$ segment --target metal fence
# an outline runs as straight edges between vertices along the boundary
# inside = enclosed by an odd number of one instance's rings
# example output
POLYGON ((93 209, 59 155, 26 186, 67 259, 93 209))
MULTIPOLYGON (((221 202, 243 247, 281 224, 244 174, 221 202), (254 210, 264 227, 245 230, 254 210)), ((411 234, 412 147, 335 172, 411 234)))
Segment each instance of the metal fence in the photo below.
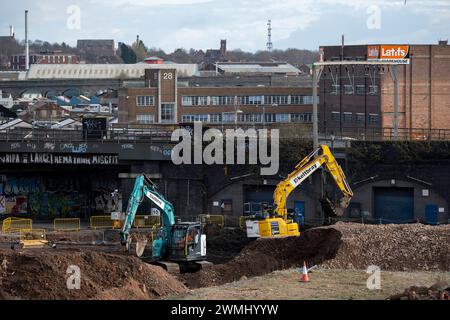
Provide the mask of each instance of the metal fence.
POLYGON ((53 220, 54 231, 78 231, 81 229, 80 224, 80 219, 78 218, 57 218, 53 220))
POLYGON ((133 223, 133 227, 138 228, 147 228, 160 227, 161 225, 161 218, 160 216, 142 215, 136 215, 133 223))
POLYGON ((10 233, 19 232, 22 230, 32 230, 33 228, 33 223, 32 219, 19 218, 15 217, 10 217, 4 220, 3 219, 2 228, 2 232, 5 233, 10 233))
POLYGON ((107 215, 103 216, 92 216, 90 219, 90 228, 95 230, 100 229, 118 229, 122 226, 121 225, 117 220, 112 220, 110 215, 107 215))

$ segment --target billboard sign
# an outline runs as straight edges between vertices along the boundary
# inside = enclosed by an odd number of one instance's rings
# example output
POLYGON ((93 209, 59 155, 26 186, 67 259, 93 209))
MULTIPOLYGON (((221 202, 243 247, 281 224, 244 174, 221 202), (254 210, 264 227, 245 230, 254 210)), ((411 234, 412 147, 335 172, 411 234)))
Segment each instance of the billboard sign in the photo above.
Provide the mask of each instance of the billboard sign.
POLYGON ((388 63, 403 64, 410 64, 410 57, 409 46, 405 45, 382 45, 378 46, 367 46, 367 61, 375 61, 388 63))

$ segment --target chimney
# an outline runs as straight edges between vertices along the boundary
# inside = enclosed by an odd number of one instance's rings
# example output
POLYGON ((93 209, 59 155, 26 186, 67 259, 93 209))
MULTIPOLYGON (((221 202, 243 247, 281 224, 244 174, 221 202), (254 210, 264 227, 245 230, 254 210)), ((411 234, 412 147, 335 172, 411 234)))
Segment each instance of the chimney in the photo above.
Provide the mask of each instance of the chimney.
POLYGON ((222 55, 225 55, 227 50, 226 45, 226 40, 221 40, 220 45, 220 51, 222 55))
POLYGON ((448 40, 439 40, 439 45, 444 46, 448 45, 448 40))
POLYGON ((28 30, 28 10, 26 10, 25 13, 25 62, 25 69, 28 70, 29 70, 29 49, 28 30))
POLYGON ((13 38, 15 37, 14 33, 14 29, 13 25, 10 25, 10 37, 13 38))

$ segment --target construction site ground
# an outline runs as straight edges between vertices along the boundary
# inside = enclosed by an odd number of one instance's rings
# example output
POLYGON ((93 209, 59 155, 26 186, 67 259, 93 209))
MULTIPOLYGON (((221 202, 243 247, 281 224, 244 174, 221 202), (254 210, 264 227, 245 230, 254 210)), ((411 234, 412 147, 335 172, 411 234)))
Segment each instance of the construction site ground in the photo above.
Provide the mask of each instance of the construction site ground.
MULTIPOLYGON (((12 240, 10 235, 0 235, 0 299, 258 299, 385 299, 394 294, 400 294, 412 286, 430 286, 440 280, 440 294, 447 288, 445 282, 450 282, 450 226, 428 226, 420 224, 398 225, 366 225, 350 223, 338 223, 332 226, 308 229, 299 237, 251 240, 247 238, 242 230, 228 228, 211 231, 207 239, 208 260, 214 263, 214 267, 195 273, 172 275, 160 268, 129 255, 120 244, 118 230, 85 230, 78 232, 49 232, 48 240, 57 244, 56 248, 31 249, 9 248, 12 240), (381 290, 369 290, 366 286, 367 277, 366 268, 371 265, 377 265, 381 270, 381 290), (77 266, 80 270, 80 289, 68 289, 69 266, 77 266), (300 283, 298 269, 304 263, 318 266, 310 275, 310 283, 300 283)), ((425 288, 421 297, 434 297, 425 288)), ((408 296, 416 297, 414 288, 408 296)))
POLYGON ((309 274, 310 282, 304 283, 299 281, 301 274, 297 268, 287 270, 275 271, 267 275, 250 278, 243 277, 241 280, 223 285, 190 290, 184 294, 168 297, 165 299, 209 300, 250 300, 254 299, 263 300, 279 299, 284 300, 292 300, 355 299, 383 299, 402 292, 406 288, 413 285, 429 287, 437 282, 444 281, 450 284, 450 272, 417 271, 413 272, 381 272, 381 289, 369 290, 366 285, 369 275, 363 270, 321 269, 315 270, 309 274))

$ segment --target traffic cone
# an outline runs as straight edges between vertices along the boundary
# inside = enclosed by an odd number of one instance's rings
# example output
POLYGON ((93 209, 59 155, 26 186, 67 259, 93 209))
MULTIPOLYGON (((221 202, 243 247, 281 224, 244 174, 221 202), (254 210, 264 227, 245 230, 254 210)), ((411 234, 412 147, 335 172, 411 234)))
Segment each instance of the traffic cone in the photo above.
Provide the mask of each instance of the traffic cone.
POLYGON ((300 282, 309 282, 310 280, 309 281, 308 271, 306 266, 306 262, 304 262, 302 270, 302 274, 300 278, 300 282))

